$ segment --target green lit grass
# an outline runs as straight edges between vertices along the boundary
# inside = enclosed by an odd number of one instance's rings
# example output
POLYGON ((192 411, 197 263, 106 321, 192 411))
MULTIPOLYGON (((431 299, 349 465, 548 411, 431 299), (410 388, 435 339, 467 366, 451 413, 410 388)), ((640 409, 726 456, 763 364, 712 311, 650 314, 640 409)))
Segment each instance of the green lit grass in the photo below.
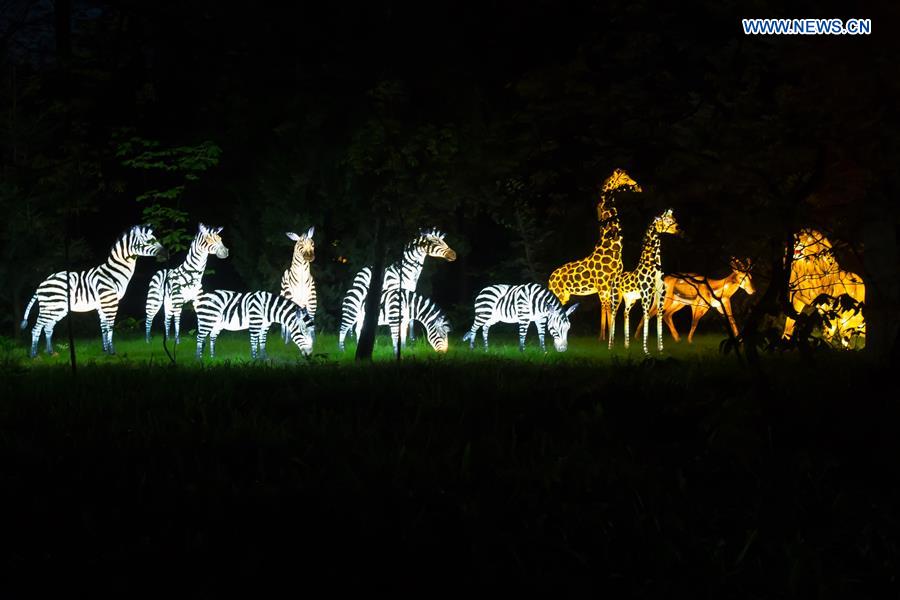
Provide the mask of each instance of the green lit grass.
MULTIPOLYGON (((479 334, 474 350, 461 340, 461 333, 451 332, 449 351, 444 356, 434 352, 421 332, 415 342, 402 351, 402 359, 464 362, 501 359, 552 364, 557 363, 594 362, 605 364, 621 361, 639 361, 644 359, 640 339, 632 340, 630 348, 626 351, 621 336, 617 339, 614 350, 610 351, 606 342, 594 337, 570 336, 568 350, 562 354, 555 351, 550 336, 546 339, 547 353, 540 351, 535 331, 530 331, 524 352, 519 352, 515 332, 505 332, 501 326, 492 329, 490 350, 485 351, 479 334)), ((275 365, 337 363, 355 362, 356 338, 347 339, 345 352, 339 352, 336 334, 322 333, 318 335, 311 359, 304 359, 292 342, 285 344, 279 335, 279 328, 272 327, 267 342, 267 360, 250 360, 249 333, 224 331, 217 340, 215 359, 210 358, 207 340, 202 361, 195 360, 196 336, 186 334, 177 347, 170 338, 167 345, 178 365, 191 366, 229 364, 264 364, 275 365)), ((116 355, 110 356, 103 353, 99 337, 75 339, 78 363, 106 365, 167 364, 171 361, 163 346, 162 335, 156 334, 148 345, 141 335, 132 332, 114 336, 116 355)), ((69 365, 69 349, 63 328, 58 328, 54 340, 55 355, 47 355, 43 338, 38 347, 38 355, 34 360, 27 357, 29 341, 23 337, 16 341, 6 340, 3 349, 5 361, 27 366, 69 365)), ((693 345, 683 341, 677 343, 665 334, 663 354, 657 353, 655 336, 649 337, 648 348, 652 357, 691 360, 720 359, 719 346, 723 339, 719 334, 696 335, 693 345)), ((373 359, 378 362, 395 360, 386 329, 381 329, 377 338, 373 359)))

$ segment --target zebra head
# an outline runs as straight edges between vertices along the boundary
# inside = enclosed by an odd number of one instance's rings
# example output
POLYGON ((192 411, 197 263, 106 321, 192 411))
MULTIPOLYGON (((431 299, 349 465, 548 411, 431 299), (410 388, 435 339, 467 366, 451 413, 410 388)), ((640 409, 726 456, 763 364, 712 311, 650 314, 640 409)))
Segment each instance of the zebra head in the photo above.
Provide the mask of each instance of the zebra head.
POLYGON ((451 329, 450 325, 443 313, 438 313, 430 323, 426 323, 427 338, 434 350, 440 353, 446 353, 449 347, 449 333, 451 329))
POLYGON ((553 339, 555 349, 559 352, 565 352, 567 349, 567 337, 570 326, 570 316, 578 306, 577 302, 564 310, 561 305, 554 311, 550 314, 547 324, 548 329, 553 339))
POLYGON ((420 251, 424 252, 428 256, 442 258, 448 261, 455 261, 457 256, 455 251, 451 249, 444 239, 445 233, 433 228, 428 230, 422 229, 419 236, 414 243, 420 251))
POLYGON ((286 232, 288 238, 296 242, 294 249, 294 257, 302 262, 312 262, 315 258, 314 250, 315 250, 313 239, 314 229, 313 225, 305 234, 299 235, 293 232, 286 232))
POLYGON ((129 230, 124 236, 125 254, 128 256, 158 256, 162 258, 168 258, 168 253, 155 236, 151 228, 146 225, 136 225, 129 230))
POLYGON ((195 239, 199 244, 200 248, 209 254, 214 254, 218 258, 223 259, 228 257, 229 251, 222 241, 220 234, 224 227, 208 227, 200 222, 198 234, 195 239))
POLYGON ((313 324, 312 319, 305 307, 297 307, 296 310, 292 310, 289 314, 287 321, 288 326, 292 340, 298 347, 301 353, 305 356, 311 355, 313 344, 313 339, 310 330, 313 324))
POLYGON ((654 219, 654 226, 657 233, 664 234, 674 234, 679 233, 678 225, 674 217, 672 210, 670 208, 654 219))

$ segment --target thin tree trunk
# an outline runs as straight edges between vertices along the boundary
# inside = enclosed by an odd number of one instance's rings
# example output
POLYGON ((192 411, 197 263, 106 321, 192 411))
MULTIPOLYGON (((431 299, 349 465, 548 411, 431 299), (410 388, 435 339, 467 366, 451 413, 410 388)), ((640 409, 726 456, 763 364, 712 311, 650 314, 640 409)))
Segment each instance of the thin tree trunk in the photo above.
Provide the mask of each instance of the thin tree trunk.
MULTIPOLYGON (((72 324, 71 299, 70 264, 70 220, 71 215, 67 215, 66 220, 66 225, 64 247, 66 270, 67 323, 67 329, 69 345, 70 363, 73 377, 77 376, 77 361, 72 324)), ((104 332, 101 331, 101 337, 104 332)))
POLYGON ((866 199, 866 222, 864 228, 864 262, 867 278, 865 282, 866 292, 863 312, 866 323, 865 352, 878 360, 890 359, 900 332, 900 255, 898 247, 896 219, 890 217, 894 210, 883 200, 894 197, 887 188, 866 199))
POLYGON ((382 232, 382 217, 378 216, 375 222, 375 254, 372 274, 366 299, 364 303, 365 309, 365 315, 362 328, 359 336, 355 358, 356 361, 367 361, 371 360, 374 348, 378 320, 384 273, 384 244, 382 232))

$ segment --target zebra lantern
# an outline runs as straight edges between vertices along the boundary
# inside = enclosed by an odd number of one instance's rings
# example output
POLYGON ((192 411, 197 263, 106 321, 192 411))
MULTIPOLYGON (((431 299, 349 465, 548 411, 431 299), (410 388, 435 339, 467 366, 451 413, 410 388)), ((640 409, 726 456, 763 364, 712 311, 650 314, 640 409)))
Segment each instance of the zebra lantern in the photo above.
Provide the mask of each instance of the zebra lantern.
POLYGON ((169 255, 154 235, 150 227, 144 224, 133 227, 120 236, 113 246, 106 262, 86 271, 69 271, 67 280, 65 271, 55 273, 46 278, 38 287, 27 306, 21 325, 22 330, 27 328, 29 311, 36 300, 39 304, 39 312, 36 323, 32 330, 31 358, 37 354, 37 345, 42 329, 45 336, 48 354, 52 354, 52 335, 55 324, 68 314, 69 310, 76 312, 98 311, 104 353, 115 354, 112 339, 115 320, 119 304, 134 273, 137 256, 160 256, 164 258, 169 255))
POLYGON ((567 336, 570 326, 570 316, 578 306, 577 302, 564 310, 556 296, 543 286, 536 284, 515 285, 497 284, 485 288, 478 294, 475 304, 475 319, 469 332, 464 335, 463 341, 468 341, 472 349, 478 329, 482 329, 485 349, 488 349, 488 331, 492 325, 499 322, 508 323, 517 323, 519 331, 519 350, 524 351, 526 334, 530 323, 534 321, 537 329, 541 350, 546 351, 544 340, 545 330, 549 329, 556 350, 564 353, 567 349, 567 336))

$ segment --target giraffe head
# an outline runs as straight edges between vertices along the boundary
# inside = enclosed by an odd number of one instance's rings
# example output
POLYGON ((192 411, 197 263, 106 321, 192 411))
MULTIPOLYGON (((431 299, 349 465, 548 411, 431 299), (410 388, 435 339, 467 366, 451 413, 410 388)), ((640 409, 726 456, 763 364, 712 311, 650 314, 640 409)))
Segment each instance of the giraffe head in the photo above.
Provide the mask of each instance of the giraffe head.
POLYGON ((150 225, 135 225, 122 238, 125 244, 125 251, 128 256, 158 256, 161 258, 168 258, 168 253, 155 236, 150 225))
POLYGON ((678 225, 670 208, 660 215, 654 218, 653 226, 658 234, 675 234, 680 232, 678 225))
POLYGON ((555 349, 559 352, 565 352, 567 349, 567 337, 570 326, 570 316, 578 306, 578 303, 574 303, 565 310, 560 304, 557 310, 552 311, 547 322, 547 327, 553 339, 555 349))
POLYGON ((739 288, 744 290, 749 295, 753 295, 755 292, 751 277, 752 262, 749 258, 742 260, 732 256, 730 261, 733 277, 739 282, 739 288))
POLYGON ((451 262, 455 260, 457 256, 455 251, 444 241, 445 234, 437 229, 433 228, 420 230, 420 234, 412 244, 416 246, 428 256, 442 258, 451 262))
POLYGON ((200 223, 198 229, 198 233, 195 239, 197 240, 201 249, 209 254, 213 254, 218 258, 223 259, 229 257, 229 251, 222 241, 220 234, 224 227, 208 227, 200 223))
POLYGON ((286 236, 295 242, 294 253, 295 257, 299 258, 303 262, 313 262, 315 257, 313 237, 314 231, 314 225, 306 233, 299 235, 293 232, 287 232, 286 236))
POLYGON ((803 229, 794 235, 793 260, 812 260, 827 259, 832 256, 832 246, 830 242, 821 232, 811 229, 803 229))
POLYGON ((626 173, 623 169, 617 168, 613 172, 604 182, 602 186, 602 192, 606 193, 610 191, 620 190, 625 191, 642 192, 641 186, 626 173))

